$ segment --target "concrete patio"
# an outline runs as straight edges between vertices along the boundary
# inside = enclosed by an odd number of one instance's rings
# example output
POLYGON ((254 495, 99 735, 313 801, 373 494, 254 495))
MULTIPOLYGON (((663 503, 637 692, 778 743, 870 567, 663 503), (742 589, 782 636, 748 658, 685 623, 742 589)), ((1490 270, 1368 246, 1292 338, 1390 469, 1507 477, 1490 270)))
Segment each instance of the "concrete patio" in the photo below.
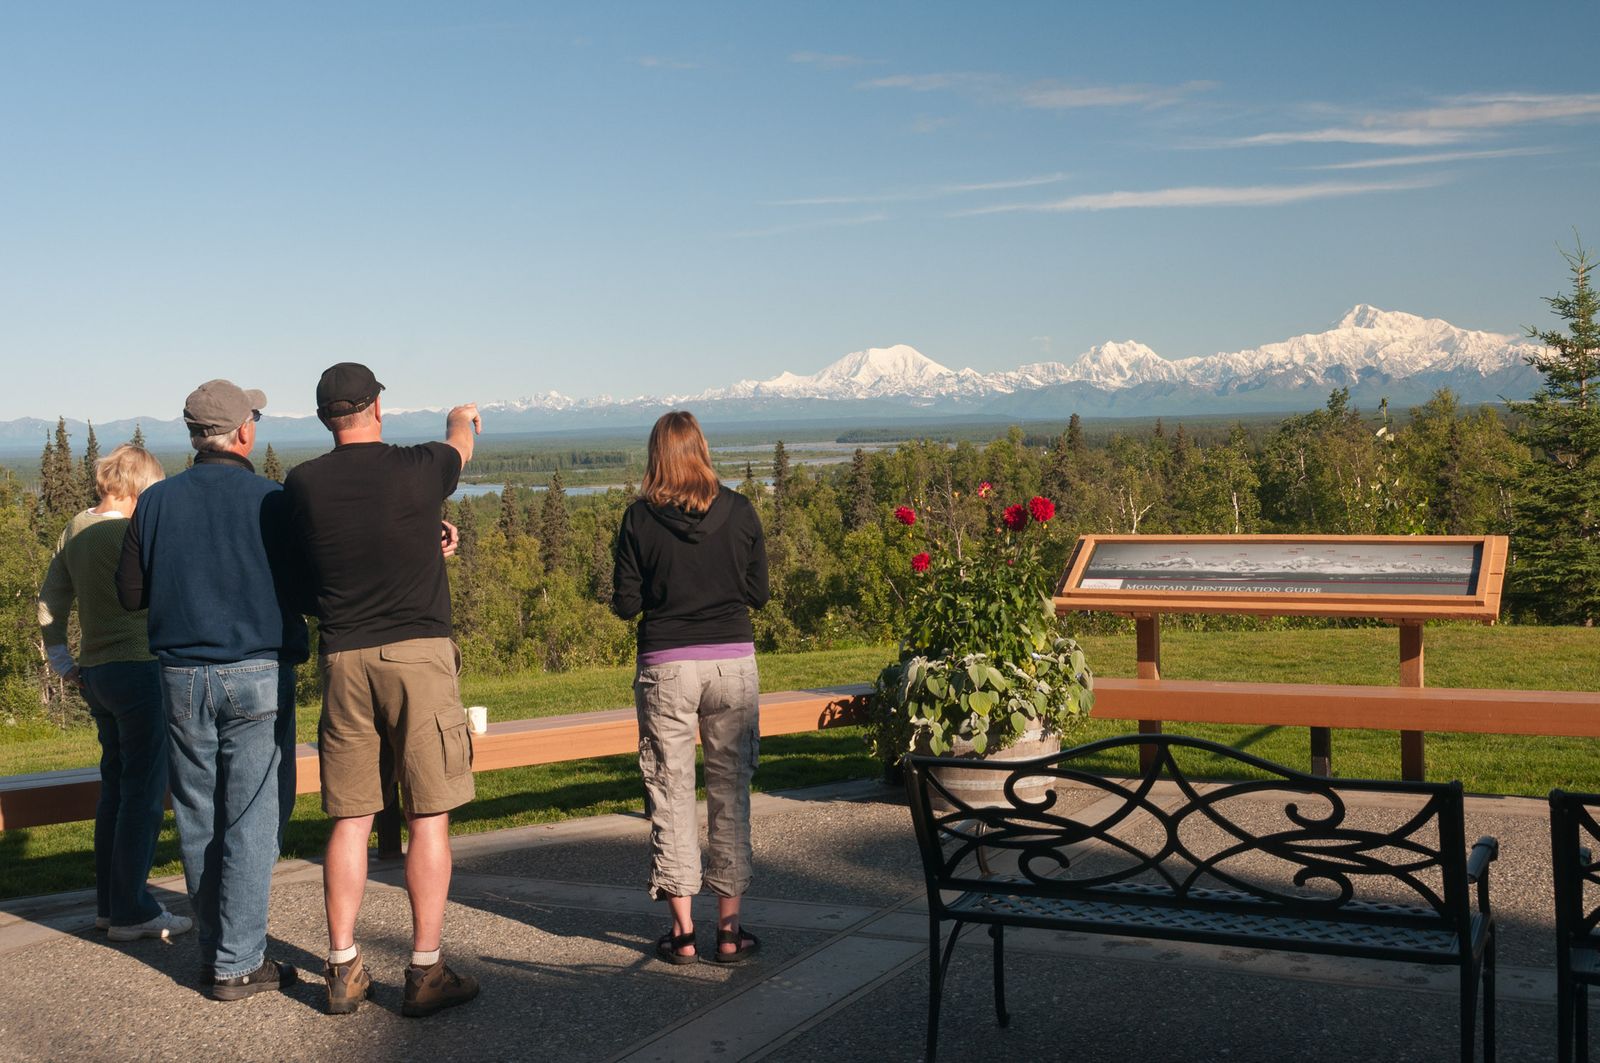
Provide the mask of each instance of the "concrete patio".
MULTIPOLYGON (((638 816, 612 816, 459 838, 445 945, 450 962, 483 980, 479 1000, 422 1021, 398 1015, 409 925, 400 864, 375 861, 359 936, 379 985, 376 997, 352 1017, 325 1016, 319 970, 325 946, 319 866, 299 860, 280 863, 273 890, 272 952, 314 976, 288 992, 225 1005, 202 996, 192 984, 198 963, 194 936, 114 946, 94 931, 92 894, 65 894, 0 905, 0 1058, 7 1060, 689 1060, 857 1061, 914 1060, 922 1057, 927 983, 926 922, 920 867, 901 793, 865 781, 754 798, 755 875, 745 920, 763 938, 763 952, 749 965, 671 967, 650 958, 654 940, 666 927, 666 912, 643 894, 648 827, 638 816)), ((946 1060, 1439 1060, 1456 1058, 1456 974, 1444 969, 1090 936, 1025 932, 1007 935, 1010 1028, 993 1023, 987 939, 975 933, 958 945, 945 997, 939 1057, 946 1060)), ((1467 835, 1497 834, 1503 854, 1492 870, 1492 900, 1500 923, 1499 1042, 1502 1061, 1544 1061, 1554 1057, 1554 992, 1547 807, 1542 800, 1469 798, 1467 835)), ((181 880, 161 881, 164 903, 185 911, 181 880)))

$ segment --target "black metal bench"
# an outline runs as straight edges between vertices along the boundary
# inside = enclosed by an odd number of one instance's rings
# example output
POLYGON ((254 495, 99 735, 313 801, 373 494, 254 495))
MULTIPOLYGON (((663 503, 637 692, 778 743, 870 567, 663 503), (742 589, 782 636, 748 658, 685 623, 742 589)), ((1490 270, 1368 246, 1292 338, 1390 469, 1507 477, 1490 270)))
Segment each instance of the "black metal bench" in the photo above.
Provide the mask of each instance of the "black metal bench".
POLYGON ((1600 826, 1595 817, 1600 808, 1600 794, 1565 792, 1557 788, 1550 793, 1557 964, 1558 1060, 1569 1063, 1576 1057, 1587 1061, 1587 986, 1600 984, 1600 865, 1593 853, 1600 844, 1600 826))
POLYGON ((1484 1060, 1494 1059, 1494 927, 1488 895, 1488 864, 1497 857, 1497 841, 1484 836, 1467 852, 1461 783, 1335 781, 1300 773, 1218 744, 1178 735, 1129 735, 1095 742, 1031 761, 976 761, 913 756, 907 762, 906 782, 929 895, 930 969, 927 1058, 935 1056, 943 984, 955 943, 969 925, 986 925, 992 940, 996 1021, 1006 1026, 1003 930, 1011 926, 1454 966, 1460 968, 1460 1052, 1464 1062, 1473 1058, 1477 987, 1484 984, 1484 1060), (941 782, 941 769, 993 771, 1005 794, 994 806, 980 806, 941 782), (1136 778, 1118 778, 1097 767, 1140 745, 1156 747, 1149 769, 1136 778), (1035 800, 1017 794, 1040 775, 1053 786, 1035 800), (1219 774, 1256 776, 1245 781, 1202 782, 1219 774), (942 925, 955 923, 941 954, 942 925), (1353 799, 1359 794, 1389 799, 1369 802, 1353 799))

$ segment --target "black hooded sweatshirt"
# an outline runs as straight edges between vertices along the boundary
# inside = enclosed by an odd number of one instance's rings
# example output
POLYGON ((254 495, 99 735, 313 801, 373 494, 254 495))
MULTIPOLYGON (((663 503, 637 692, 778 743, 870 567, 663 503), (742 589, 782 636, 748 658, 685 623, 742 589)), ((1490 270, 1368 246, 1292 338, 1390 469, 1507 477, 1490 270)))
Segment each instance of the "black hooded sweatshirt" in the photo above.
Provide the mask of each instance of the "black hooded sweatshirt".
POLYGON ((625 510, 614 549, 613 610, 625 620, 643 612, 638 631, 639 654, 686 646, 753 642, 749 609, 762 607, 769 598, 767 563, 763 531, 754 506, 743 496, 723 486, 707 511, 695 514, 673 506, 656 507, 641 498, 625 510))

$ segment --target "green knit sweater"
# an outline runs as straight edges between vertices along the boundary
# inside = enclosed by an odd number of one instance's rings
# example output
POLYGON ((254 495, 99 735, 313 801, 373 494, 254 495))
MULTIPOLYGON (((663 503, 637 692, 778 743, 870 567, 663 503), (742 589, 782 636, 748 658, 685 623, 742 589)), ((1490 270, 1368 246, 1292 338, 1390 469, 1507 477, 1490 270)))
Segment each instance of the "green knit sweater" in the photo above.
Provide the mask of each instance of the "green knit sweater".
POLYGON ((125 611, 118 600, 114 578, 128 521, 116 513, 99 514, 87 511, 74 515, 61 536, 40 592, 38 614, 46 646, 67 645, 68 621, 73 602, 77 602, 82 638, 77 663, 84 668, 114 662, 153 660, 148 648, 147 610, 125 611))

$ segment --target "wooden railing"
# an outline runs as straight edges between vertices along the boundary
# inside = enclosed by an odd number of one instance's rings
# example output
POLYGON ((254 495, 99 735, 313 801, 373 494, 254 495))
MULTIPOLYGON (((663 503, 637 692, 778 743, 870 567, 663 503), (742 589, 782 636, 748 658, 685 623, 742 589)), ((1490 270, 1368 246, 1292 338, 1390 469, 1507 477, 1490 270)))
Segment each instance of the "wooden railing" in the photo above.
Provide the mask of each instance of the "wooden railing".
MULTIPOLYGON (((1253 725, 1585 737, 1600 738, 1600 693, 1580 692, 1186 681, 1102 677, 1096 680, 1093 718, 1253 725)), ((495 723, 474 739, 474 772, 636 752, 639 741, 634 710, 630 708, 495 723)), ((92 819, 100 786, 97 767, 0 778, 0 830, 92 819)), ((760 717, 763 736, 798 733, 857 723, 868 686, 843 686, 762 694, 760 717)), ((300 745, 297 754, 297 793, 319 792, 321 783, 315 746, 300 745)))
MULTIPOLYGON (((473 737, 473 771, 477 772, 637 752, 639 742, 635 710, 630 708, 491 723, 487 732, 473 737)), ((93 818, 99 793, 99 768, 88 767, 0 778, 0 831, 93 818)), ((806 732, 853 722, 865 685, 768 693, 760 696, 761 734, 768 736, 806 732)), ((321 792, 321 780, 316 746, 303 743, 297 747, 297 794, 321 792)))

